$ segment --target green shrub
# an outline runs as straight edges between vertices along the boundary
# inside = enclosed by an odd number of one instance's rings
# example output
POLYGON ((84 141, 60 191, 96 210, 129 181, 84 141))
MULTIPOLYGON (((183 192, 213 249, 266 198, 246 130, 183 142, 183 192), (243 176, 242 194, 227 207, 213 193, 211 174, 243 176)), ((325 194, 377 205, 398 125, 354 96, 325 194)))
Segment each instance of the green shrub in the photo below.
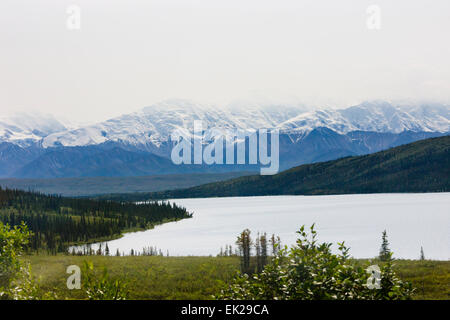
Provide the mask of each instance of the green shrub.
POLYGON ((309 237, 303 225, 298 233, 300 237, 292 248, 285 247, 279 251, 265 267, 262 272, 251 277, 245 274, 238 273, 231 285, 227 285, 216 298, 221 299, 243 299, 310 300, 333 299, 343 300, 348 299, 410 299, 413 292, 410 284, 401 281, 393 271, 391 258, 379 268, 380 274, 378 279, 379 289, 373 288, 377 283, 372 281, 373 275, 368 273, 365 268, 355 265, 349 257, 349 250, 343 243, 339 243, 339 254, 331 253, 331 243, 318 243, 316 232, 313 225, 310 230, 311 236, 309 237))
POLYGON ((24 248, 28 243, 31 233, 23 222, 20 226, 11 227, 7 224, 0 223, 0 288, 7 288, 20 271, 21 265, 19 259, 20 255, 23 253, 24 248))
POLYGON ((51 298, 50 294, 44 296, 39 293, 38 285, 32 274, 30 265, 21 263, 19 259, 28 243, 32 234, 23 222, 18 226, 12 228, 7 224, 0 223, 0 299, 29 300, 51 298))
POLYGON ((128 292, 126 283, 118 279, 114 280, 110 279, 110 277, 106 268, 103 268, 103 271, 101 275, 95 274, 94 267, 92 262, 85 262, 83 276, 84 274, 84 280, 83 282, 85 290, 89 300, 126 300, 128 297, 128 292))

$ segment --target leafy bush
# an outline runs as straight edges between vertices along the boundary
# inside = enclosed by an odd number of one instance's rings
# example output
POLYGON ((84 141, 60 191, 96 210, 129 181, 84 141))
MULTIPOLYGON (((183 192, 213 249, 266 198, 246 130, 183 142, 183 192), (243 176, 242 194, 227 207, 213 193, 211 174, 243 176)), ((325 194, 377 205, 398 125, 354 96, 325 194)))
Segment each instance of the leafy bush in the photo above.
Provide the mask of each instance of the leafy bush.
POLYGON ((21 266, 19 259, 19 257, 22 253, 24 248, 28 243, 31 233, 24 223, 11 229, 8 224, 0 223, 0 287, 6 288, 17 275, 20 270, 21 266))
POLYGON ((23 222, 18 226, 12 228, 7 224, 0 223, 0 299, 28 300, 49 298, 53 298, 48 294, 43 296, 39 292, 38 285, 32 274, 30 264, 24 265, 19 259, 29 241, 32 234, 23 222))
POLYGON ((373 274, 369 274, 365 268, 356 265, 349 257, 349 250, 343 243, 339 243, 339 254, 332 254, 331 249, 331 243, 317 243, 317 233, 312 225, 310 230, 311 236, 309 237, 303 225, 298 233, 300 237, 292 248, 284 247, 276 254, 262 272, 251 277, 246 274, 238 273, 231 285, 227 285, 216 298, 221 299, 244 299, 307 300, 336 299, 340 300, 351 299, 410 299, 413 292, 411 284, 402 282, 396 275, 393 270, 391 255, 389 260, 379 269, 380 274, 377 282, 373 282, 373 274), (373 287, 379 285, 379 290, 373 287))
POLYGON ((19 271, 15 279, 11 282, 10 287, 6 290, 4 298, 15 300, 29 300, 52 299, 57 299, 56 295, 51 293, 43 293, 40 291, 38 283, 32 273, 31 267, 29 264, 25 266, 21 266, 19 271))
POLYGON ((100 276, 95 274, 94 267, 92 262, 85 262, 84 269, 84 288, 89 300, 126 300, 128 296, 127 284, 117 279, 115 280, 110 279, 107 269, 105 268, 100 276))

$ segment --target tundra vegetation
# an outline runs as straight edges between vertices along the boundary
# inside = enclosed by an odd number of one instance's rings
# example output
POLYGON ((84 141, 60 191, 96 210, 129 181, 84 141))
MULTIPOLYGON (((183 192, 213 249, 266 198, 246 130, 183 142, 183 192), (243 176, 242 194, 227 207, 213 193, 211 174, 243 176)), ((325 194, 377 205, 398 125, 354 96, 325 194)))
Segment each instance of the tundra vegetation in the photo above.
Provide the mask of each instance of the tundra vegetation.
POLYGON ((26 249, 31 233, 25 225, 11 227, 0 223, 1 267, 1 299, 203 299, 222 298, 227 299, 245 297, 256 299, 276 294, 286 299, 298 299, 313 298, 331 299, 335 298, 394 299, 450 299, 450 261, 408 260, 381 261, 377 258, 371 261, 350 259, 346 248, 342 246, 342 254, 332 255, 327 244, 320 244, 311 239, 305 240, 306 233, 301 234, 296 247, 291 249, 282 248, 275 236, 269 239, 267 262, 260 272, 256 247, 249 250, 256 255, 249 254, 249 275, 241 271, 243 257, 229 245, 226 256, 210 257, 169 257, 157 255, 127 256, 101 255, 85 256, 65 254, 49 254, 45 252, 27 254, 26 249), (379 264, 383 280, 381 284, 382 290, 368 290, 365 286, 370 275, 366 273, 365 266, 379 264), (81 266, 81 289, 69 290, 67 286, 67 267, 73 265, 81 266), (288 291, 277 284, 272 286, 270 280, 277 280, 281 270, 291 271, 290 277, 281 277, 282 284, 289 284, 288 291), (324 259, 319 266, 326 266, 330 269, 315 276, 314 270, 318 271, 317 259, 324 259), (344 275, 334 279, 328 276, 335 273, 344 275), (321 281, 325 282, 320 287, 313 281, 321 281), (350 279, 358 280, 357 284, 349 283, 350 279), (300 283, 298 279, 306 279, 305 283, 300 283), (416 290, 411 291, 409 281, 416 290))

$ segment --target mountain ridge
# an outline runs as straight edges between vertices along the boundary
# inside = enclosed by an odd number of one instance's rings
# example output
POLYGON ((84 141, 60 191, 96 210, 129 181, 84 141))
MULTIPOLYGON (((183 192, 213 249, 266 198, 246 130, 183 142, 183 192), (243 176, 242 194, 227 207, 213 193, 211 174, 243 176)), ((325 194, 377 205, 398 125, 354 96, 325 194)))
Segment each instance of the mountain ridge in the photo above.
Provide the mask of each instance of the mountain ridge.
POLYGON ((173 145, 169 135, 176 130, 186 136, 191 134, 194 120, 202 120, 206 135, 217 128, 247 130, 264 128, 269 129, 278 129, 280 133, 280 170, 307 163, 330 160, 345 156, 366 154, 422 139, 450 134, 450 106, 439 104, 394 105, 384 101, 368 102, 342 109, 318 110, 312 111, 303 106, 291 105, 258 106, 249 104, 247 109, 242 105, 235 105, 225 110, 209 105, 201 105, 182 100, 167 100, 136 112, 107 120, 103 122, 64 131, 65 126, 52 117, 31 118, 21 124, 19 119, 11 120, 0 123, 0 177, 40 178, 102 176, 137 176, 142 175, 205 172, 253 171, 259 168, 254 166, 219 166, 177 166, 171 162, 170 156, 173 145), (33 129, 34 122, 37 129, 33 129))
POLYGON ((318 127, 327 127, 339 133, 344 134, 353 131, 366 131, 400 133, 404 131, 425 132, 450 132, 450 106, 445 105, 397 106, 384 101, 365 102, 361 104, 342 109, 322 109, 308 112, 305 108, 282 107, 278 106, 274 109, 252 108, 248 110, 244 107, 240 109, 227 110, 180 100, 170 100, 144 108, 140 111, 118 117, 93 125, 69 131, 53 133, 42 140, 43 147, 60 146, 76 146, 98 144, 108 141, 126 141, 134 145, 143 145, 152 144, 157 146, 168 141, 170 133, 177 129, 192 131, 194 120, 203 120, 205 129, 215 127, 247 130, 264 128, 269 129, 278 129, 282 132, 290 134, 308 133, 318 127), (408 113, 407 108, 412 108, 408 113))
POLYGON ((200 104, 180 99, 164 100, 135 112, 96 123, 75 128, 69 128, 52 116, 19 114, 8 118, 0 117, 0 141, 20 144, 22 135, 25 140, 31 140, 45 148, 61 146, 74 146, 95 145, 110 141, 141 145, 153 144, 157 146, 168 139, 171 132, 177 129, 192 130, 194 120, 203 120, 206 128, 215 127, 241 129, 277 129, 286 133, 307 133, 318 127, 327 127, 339 133, 344 134, 353 131, 366 131, 400 133, 404 131, 425 132, 450 132, 450 106, 443 104, 427 104, 407 105, 395 104, 380 100, 370 101, 340 109, 326 108, 311 110, 304 106, 274 105, 269 106, 257 105, 228 106, 224 107, 200 104))

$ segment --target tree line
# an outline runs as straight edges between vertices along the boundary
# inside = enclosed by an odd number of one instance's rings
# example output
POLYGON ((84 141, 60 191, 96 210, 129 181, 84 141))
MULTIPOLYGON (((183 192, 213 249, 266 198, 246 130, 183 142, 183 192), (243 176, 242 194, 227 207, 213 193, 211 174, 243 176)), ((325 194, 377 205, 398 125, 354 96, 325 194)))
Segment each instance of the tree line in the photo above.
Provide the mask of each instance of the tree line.
MULTIPOLYGON (((105 244, 104 249, 102 246, 102 242, 97 249, 93 249, 91 244, 87 244, 82 246, 81 248, 77 248, 73 247, 70 251, 71 255, 76 256, 95 256, 93 255, 102 256, 117 256, 115 257, 125 256, 129 254, 131 256, 164 256, 163 251, 155 246, 150 246, 144 247, 141 251, 133 249, 130 250, 129 253, 122 251, 122 252, 117 249, 114 254, 109 248, 108 243, 105 244)), ((169 252, 167 249, 166 254, 168 258, 169 252)))
POLYGON ((4 189, 0 188, 0 221, 13 227, 21 224, 22 220, 28 226, 32 233, 28 249, 35 251, 44 250, 50 253, 65 252, 70 245, 95 241, 100 239, 111 238, 121 234, 124 230, 139 229, 148 229, 160 223, 188 218, 192 216, 186 209, 170 202, 151 202, 139 204, 128 202, 118 202, 102 200, 67 198, 56 195, 47 195, 36 192, 30 192, 13 189, 4 189))

